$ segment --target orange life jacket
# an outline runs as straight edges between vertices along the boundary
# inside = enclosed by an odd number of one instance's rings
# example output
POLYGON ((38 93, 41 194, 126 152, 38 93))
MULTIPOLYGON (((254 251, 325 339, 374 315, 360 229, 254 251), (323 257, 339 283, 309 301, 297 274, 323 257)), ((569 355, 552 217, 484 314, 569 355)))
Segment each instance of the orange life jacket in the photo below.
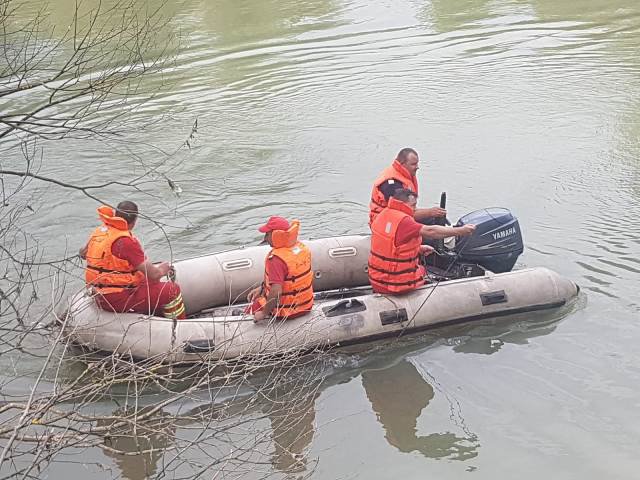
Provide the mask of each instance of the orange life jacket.
MULTIPOLYGON (((278 305, 270 312, 274 317, 288 318, 311 310, 314 300, 312 287, 313 275, 311 264, 311 253, 307 246, 297 240, 299 225, 298 220, 293 220, 288 231, 278 230, 272 231, 272 249, 267 258, 278 257, 287 265, 288 273, 283 285, 278 305)), ((264 288, 264 294, 267 298, 271 289, 267 271, 265 267, 264 288)))
POLYGON ((425 283, 422 270, 419 263, 419 256, 421 244, 421 236, 417 237, 404 244, 396 246, 395 241, 396 233, 401 221, 405 218, 413 216, 413 210, 407 204, 390 197, 389 205, 378 214, 371 225, 372 232, 371 247, 368 264, 368 271, 370 282, 373 288, 394 293, 400 293, 413 290, 425 283))
POLYGON ((129 231, 127 221, 114 215, 114 210, 107 206, 102 206, 97 210, 103 224, 94 230, 87 244, 85 278, 87 285, 91 285, 98 293, 104 294, 120 292, 125 289, 134 288, 139 285, 144 276, 142 272, 135 271, 133 266, 127 261, 114 256, 111 251, 111 247, 116 240, 123 237, 135 238, 133 234, 129 231))
POLYGON ((375 218, 383 209, 387 207, 387 201, 379 188, 385 182, 392 179, 401 183, 403 187, 409 189, 418 195, 418 185, 417 178, 409 173, 407 169, 395 159, 391 166, 386 168, 375 181, 372 190, 370 204, 369 223, 370 227, 375 218))

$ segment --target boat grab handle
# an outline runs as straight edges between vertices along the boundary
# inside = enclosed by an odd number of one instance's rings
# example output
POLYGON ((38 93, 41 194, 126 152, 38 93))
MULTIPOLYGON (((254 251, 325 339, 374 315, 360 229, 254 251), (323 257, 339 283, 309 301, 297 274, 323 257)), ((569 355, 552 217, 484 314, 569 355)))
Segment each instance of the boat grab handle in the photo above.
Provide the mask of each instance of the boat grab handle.
POLYGON ((251 259, 246 258, 244 259, 235 260, 223 262, 222 266, 224 271, 230 271, 244 269, 252 267, 253 263, 251 259))
POLYGON ((357 254, 357 248, 350 246, 352 247, 341 247, 333 248, 329 249, 328 253, 331 258, 336 258, 356 256, 357 254))
POLYGON ((365 304, 359 300, 355 299, 345 299, 331 306, 324 308, 323 311, 326 317, 338 316, 347 314, 366 310, 365 304))
POLYGON ((487 306, 500 303, 504 303, 508 302, 508 298, 504 290, 489 292, 480 294, 481 301, 483 306, 487 306))
POLYGON ((183 349, 184 353, 205 353, 210 352, 215 350, 215 344, 213 340, 209 339, 201 339, 199 340, 190 340, 184 343, 183 349))
POLYGON ((395 310, 383 311, 379 313, 380 318, 382 326, 386 325, 404 322, 408 320, 408 316, 406 308, 401 308, 395 310))

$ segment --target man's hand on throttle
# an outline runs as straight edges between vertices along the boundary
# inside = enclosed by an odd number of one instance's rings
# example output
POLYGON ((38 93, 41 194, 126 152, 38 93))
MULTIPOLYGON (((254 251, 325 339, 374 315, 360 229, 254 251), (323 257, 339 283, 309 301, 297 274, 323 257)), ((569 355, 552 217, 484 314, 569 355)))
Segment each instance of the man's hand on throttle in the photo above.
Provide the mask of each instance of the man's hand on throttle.
POLYGON ((430 217, 445 217, 447 213, 445 209, 438 207, 433 207, 426 210, 428 211, 430 217))
POLYGON ((456 227, 459 229, 458 234, 458 236, 466 236, 470 235, 475 231, 476 227, 476 226, 472 224, 468 224, 460 227, 456 227))
POLYGON ((434 248, 428 245, 421 245, 420 248, 420 253, 425 256, 427 256, 433 253, 435 250, 434 248))

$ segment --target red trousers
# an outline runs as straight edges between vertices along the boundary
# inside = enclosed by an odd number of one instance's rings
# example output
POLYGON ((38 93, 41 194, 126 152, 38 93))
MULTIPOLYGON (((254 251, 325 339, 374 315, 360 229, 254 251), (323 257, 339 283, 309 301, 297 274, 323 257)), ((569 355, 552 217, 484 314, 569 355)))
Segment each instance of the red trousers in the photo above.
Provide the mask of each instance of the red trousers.
MULTIPOLYGON (((143 281, 137 288, 124 290, 120 292, 105 294, 96 296, 96 301, 101 308, 105 310, 121 313, 128 312, 133 312, 152 315, 165 315, 165 307, 173 303, 182 304, 180 286, 174 282, 159 282, 143 281), (175 301, 180 298, 179 302, 175 301)), ((176 310, 177 318, 184 318, 184 305, 182 305, 182 313, 179 307, 171 309, 176 310)))

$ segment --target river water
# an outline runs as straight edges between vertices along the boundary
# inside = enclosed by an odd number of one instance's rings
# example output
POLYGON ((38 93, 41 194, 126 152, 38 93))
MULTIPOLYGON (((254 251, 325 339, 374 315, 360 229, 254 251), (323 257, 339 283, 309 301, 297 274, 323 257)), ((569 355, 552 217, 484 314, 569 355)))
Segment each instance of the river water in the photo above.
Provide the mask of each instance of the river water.
MULTIPOLYGON (((640 6, 635 0, 389 0, 366 2, 359 0, 177 0, 164 8, 181 47, 172 71, 147 81, 165 86, 137 115, 141 123, 155 121, 145 129, 130 131, 128 139, 171 150, 185 141, 196 118, 199 128, 191 149, 181 151, 171 177, 183 190, 178 198, 162 183, 155 198, 133 195, 146 213, 167 219, 171 252, 161 231, 143 220, 136 228, 148 251, 159 258, 180 258, 254 242, 261 238, 256 229, 270 214, 300 218, 304 238, 365 232, 371 182, 403 146, 415 147, 421 156, 421 204, 434 205, 447 190, 449 215, 453 220, 477 207, 506 206, 519 218, 527 246, 517 266, 547 266, 576 281, 583 288, 580 300, 569 310, 546 316, 443 330, 398 344, 333 355, 327 381, 307 408, 306 420, 314 432, 301 438, 304 469, 314 478, 512 478, 636 479, 639 470, 640 408, 639 301, 640 247, 640 6)), ((95 222, 95 203, 80 194, 43 189, 31 228, 47 243, 51 257, 82 245, 95 222)), ((69 141, 46 144, 43 171, 78 183, 129 171, 133 160, 122 147, 69 141)), ((80 469, 85 478, 144 478, 134 460, 113 459, 96 450, 86 454, 112 469, 80 469)), ((49 19, 62 25, 68 21, 69 2, 51 2, 49 19)), ((52 467, 50 479, 79 469, 63 464, 52 467)), ((278 478, 282 459, 274 456, 272 469, 278 478)), ((152 160, 158 150, 148 147, 145 154, 152 160)))

